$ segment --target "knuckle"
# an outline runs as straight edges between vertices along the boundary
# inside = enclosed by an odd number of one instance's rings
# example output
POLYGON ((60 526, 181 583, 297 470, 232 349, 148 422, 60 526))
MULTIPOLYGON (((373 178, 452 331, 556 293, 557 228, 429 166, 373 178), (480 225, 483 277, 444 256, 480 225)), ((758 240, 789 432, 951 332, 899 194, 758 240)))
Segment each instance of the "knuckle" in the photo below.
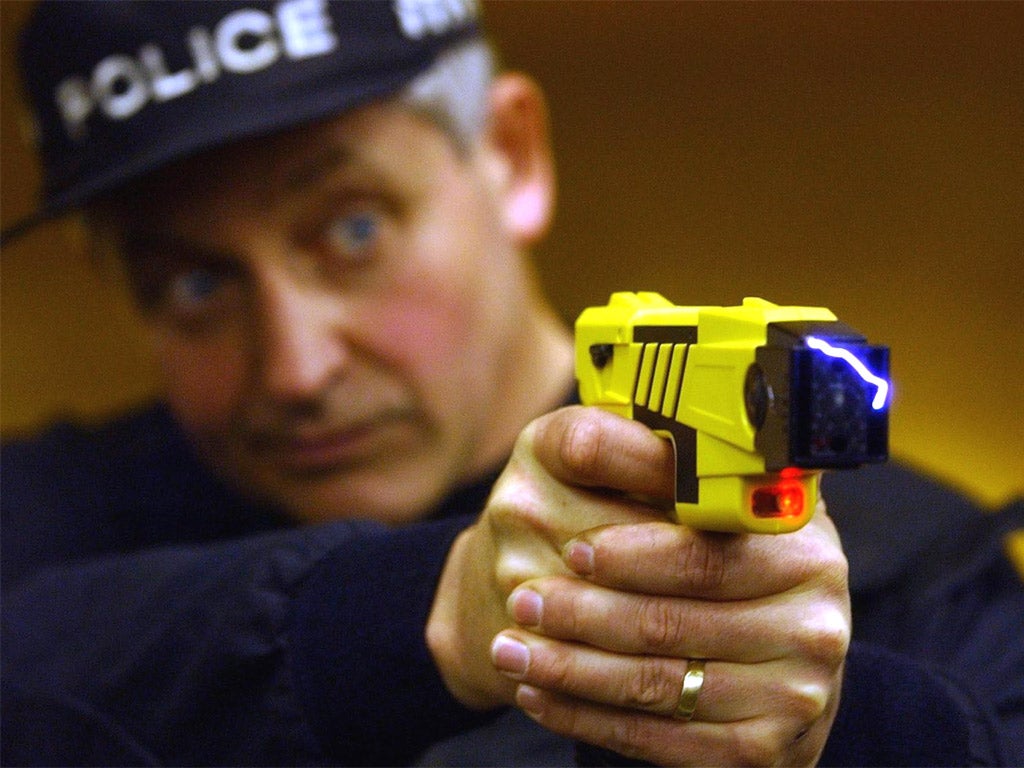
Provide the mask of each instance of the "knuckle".
POLYGON ((688 586, 701 593, 713 592, 722 586, 726 579, 727 557, 722 547, 716 546, 712 537, 707 535, 698 535, 689 539, 677 550, 676 561, 676 571, 688 586))
POLYGON ((512 476, 504 478, 494 490, 489 500, 482 520, 490 540, 490 553, 494 563, 494 578, 497 586, 506 596, 522 583, 542 574, 536 544, 537 540, 548 540, 552 539, 551 525, 544 512, 544 504, 535 487, 521 478, 512 476))
POLYGON ((576 677, 576 666, 572 657, 558 653, 544 654, 542 658, 543 667, 538 671, 547 687, 564 692, 569 692, 573 690, 576 677))
POLYGON ((820 568, 826 588, 834 594, 845 594, 848 590, 849 565, 846 557, 839 546, 824 547, 825 551, 820 554, 820 568))
POLYGON ((850 640, 850 624, 845 611, 833 606, 825 606, 810 613, 799 626, 797 645, 797 650, 800 655, 812 660, 832 671, 838 669, 846 655, 850 640))
POLYGON ((499 594, 505 597, 509 596, 517 587, 535 576, 523 558, 518 557, 513 553, 506 553, 497 560, 494 569, 494 584, 499 594))
POLYGON ((805 731, 825 714, 828 708, 831 694, 831 687, 825 680, 813 681, 803 681, 791 680, 787 685, 784 693, 786 710, 797 722, 801 723, 801 730, 805 731))
POLYGON ((666 598, 639 598, 638 615, 636 625, 643 651, 654 652, 671 651, 679 645, 683 638, 685 623, 682 612, 676 602, 666 598))
POLYGON ((575 584, 569 583, 559 591, 559 596, 564 602, 554 611, 563 628, 571 638, 578 640, 584 640, 589 636, 591 628, 590 616, 594 613, 594 608, 590 601, 591 593, 586 590, 575 589, 575 584))
POLYGON ((513 445, 513 458, 524 455, 532 455, 536 445, 541 438, 551 417, 550 414, 533 419, 519 433, 513 445))
POLYGON ((824 675, 790 675, 773 685, 771 715, 760 718, 739 734, 730 746, 730 760, 751 765, 775 765, 794 762, 797 753, 804 751, 806 738, 826 718, 835 701, 831 683, 824 675))
POLYGON ((838 539, 812 525, 808 525, 793 536, 786 548, 787 574, 794 584, 811 586, 825 594, 834 595, 846 594, 848 587, 848 563, 838 539))
POLYGON ((504 484, 494 489, 486 507, 484 519, 491 541, 498 542, 505 540, 515 530, 517 517, 516 510, 510 499, 511 494, 508 484, 504 484))
POLYGON ((562 700, 556 698, 550 708, 545 712, 546 718, 544 724, 556 732, 568 736, 578 736, 587 732, 587 718, 583 707, 578 703, 562 700))
POLYGON ((558 457, 563 466, 574 475, 584 478, 600 477, 604 453, 604 432, 599 423, 586 412, 581 417, 571 421, 562 433, 558 448, 558 457))
POLYGON ((752 766, 771 766, 779 764, 783 751, 765 727, 754 727, 742 729, 735 733, 729 750, 730 754, 729 764, 752 766))
POLYGON ((624 706, 646 711, 663 712, 674 705, 675 692, 665 672, 664 664, 657 659, 649 657, 640 657, 634 674, 629 677, 623 690, 624 706))
POLYGON ((505 542, 493 546, 491 553, 494 559, 493 572, 494 583, 500 594, 507 596, 517 587, 535 575, 535 567, 516 539, 508 535, 509 531, 514 529, 512 518, 516 516, 510 508, 502 504, 492 505, 489 510, 487 523, 490 527, 492 542, 505 542))
POLYGON ((816 577, 822 584, 823 588, 831 593, 846 593, 848 586, 848 574, 849 568, 848 561, 838 541, 830 538, 816 537, 809 536, 807 540, 808 549, 805 554, 807 562, 805 568, 809 576, 816 577))
POLYGON ((542 514, 544 507, 542 490, 527 471, 520 465, 510 463, 493 488, 487 503, 487 513, 493 530, 507 534, 521 529, 544 527, 542 514))
POLYGON ((628 716, 617 720, 609 730, 607 747, 616 753, 630 759, 639 759, 643 757, 646 749, 655 739, 655 735, 649 721, 645 718, 637 716, 628 716))

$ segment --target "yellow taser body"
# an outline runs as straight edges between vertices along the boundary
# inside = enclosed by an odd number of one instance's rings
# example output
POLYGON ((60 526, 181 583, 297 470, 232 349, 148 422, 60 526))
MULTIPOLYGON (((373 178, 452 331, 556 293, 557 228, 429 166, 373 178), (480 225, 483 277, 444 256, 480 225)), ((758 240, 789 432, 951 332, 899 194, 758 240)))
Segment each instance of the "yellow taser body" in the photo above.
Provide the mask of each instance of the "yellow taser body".
POLYGON ((746 298, 740 306, 677 306, 656 293, 614 293, 606 306, 587 308, 576 322, 576 369, 581 401, 643 423, 673 442, 677 465, 675 517, 679 523, 706 530, 734 532, 781 533, 800 529, 813 515, 821 472, 804 468, 769 469, 755 445, 757 427, 751 422, 747 380, 756 363, 756 350, 766 344, 767 327, 774 322, 836 322, 835 314, 822 307, 779 306, 757 298, 746 298))

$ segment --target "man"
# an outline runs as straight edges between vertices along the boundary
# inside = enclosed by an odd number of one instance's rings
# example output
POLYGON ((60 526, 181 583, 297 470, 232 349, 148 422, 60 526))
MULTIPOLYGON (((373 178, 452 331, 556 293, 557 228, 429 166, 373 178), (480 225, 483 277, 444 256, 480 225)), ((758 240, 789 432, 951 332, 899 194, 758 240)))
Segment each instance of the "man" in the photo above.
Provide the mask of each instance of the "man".
MULTIPOLYGON (((492 75, 471 6, 456 2, 340 3, 288 0, 276 3, 44 3, 26 32, 24 69, 42 129, 47 215, 82 206, 96 243, 123 258, 165 375, 166 403, 92 433, 65 427, 4 450, 4 761, 19 762, 376 764, 538 760, 511 747, 538 746, 546 760, 570 760, 573 740, 659 764, 964 762, 1012 760, 1022 701, 1015 676, 986 673, 995 657, 1013 671, 1022 651, 978 650, 966 629, 955 645, 975 653, 959 674, 929 669, 930 647, 911 656, 852 644, 845 556, 824 507, 804 530, 785 537, 712 537, 664 521, 659 508, 671 496, 672 448, 642 426, 572 405, 571 339, 536 287, 527 254, 549 226, 554 184, 543 97, 527 77, 492 75), (997 701, 976 700, 992 679, 1005 683, 997 701), (542 727, 500 714, 512 705, 542 727)), ((998 589, 983 604, 958 573, 956 602, 927 579, 912 594, 974 607, 990 633, 992 611, 1009 637, 1020 622, 1020 587, 980 544, 976 564, 998 589)), ((874 517, 870 487, 841 479, 831 504, 874 517)), ((906 506, 926 505, 931 487, 893 471, 906 506)), ((897 595, 865 608, 866 625, 882 635, 897 595)), ((938 516, 963 522, 967 512, 940 494, 938 516)))

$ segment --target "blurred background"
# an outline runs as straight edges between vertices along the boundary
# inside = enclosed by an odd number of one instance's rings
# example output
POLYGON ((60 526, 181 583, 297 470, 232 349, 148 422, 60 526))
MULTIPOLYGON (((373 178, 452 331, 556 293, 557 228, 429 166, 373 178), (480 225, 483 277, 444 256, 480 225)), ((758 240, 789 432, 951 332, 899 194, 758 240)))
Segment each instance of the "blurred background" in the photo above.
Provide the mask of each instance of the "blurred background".
MULTIPOLYGON (((657 290, 681 304, 733 304, 752 294, 780 303, 824 305, 876 342, 892 346, 895 392, 892 431, 893 452, 994 506, 1024 490, 1024 3, 770 3, 484 1, 485 17, 507 65, 533 73, 549 94, 560 179, 559 210, 553 233, 537 256, 542 279, 567 319, 616 290, 657 290)), ((0 262, 0 428, 6 438, 62 416, 91 421, 152 395, 159 384, 118 275, 81 253, 80 235, 72 222, 45 226, 4 249, 0 262)), ((0 212, 5 227, 34 208, 39 174, 24 137, 14 60, 14 38, 32 3, 4 0, 0 1, 2 155, 0 212)))

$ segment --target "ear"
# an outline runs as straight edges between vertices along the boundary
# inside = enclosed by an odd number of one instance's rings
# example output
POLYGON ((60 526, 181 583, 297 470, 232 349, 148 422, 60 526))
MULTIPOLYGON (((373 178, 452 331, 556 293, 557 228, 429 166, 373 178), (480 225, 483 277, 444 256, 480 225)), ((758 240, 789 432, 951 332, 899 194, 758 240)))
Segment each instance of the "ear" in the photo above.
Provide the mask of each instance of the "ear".
POLYGON ((518 245, 531 246, 546 234, 552 218, 555 193, 555 175, 549 133, 547 108, 543 94, 537 84, 525 75, 510 73, 501 75, 491 85, 489 122, 486 130, 485 141, 489 156, 495 161, 495 174, 506 227, 518 245))

